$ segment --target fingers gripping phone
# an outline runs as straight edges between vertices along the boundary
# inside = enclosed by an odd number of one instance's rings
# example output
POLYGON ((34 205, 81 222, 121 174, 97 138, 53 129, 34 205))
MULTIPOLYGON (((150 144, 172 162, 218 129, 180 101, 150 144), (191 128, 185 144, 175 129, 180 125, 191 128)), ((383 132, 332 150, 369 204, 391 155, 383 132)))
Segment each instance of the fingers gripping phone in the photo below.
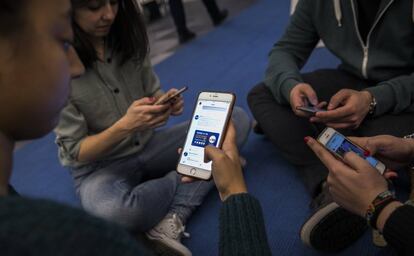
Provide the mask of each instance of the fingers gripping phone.
POLYGON ((204 161, 204 148, 209 145, 210 145, 220 148, 222 144, 232 112, 235 101, 235 96, 233 93, 213 92, 201 92, 198 96, 189 128, 187 134, 186 140, 182 150, 177 168, 177 172, 184 175, 194 177, 200 179, 207 180, 211 178, 212 162, 206 163, 204 161))
POLYGON ((323 112, 327 110, 323 108, 319 108, 314 106, 299 106, 295 108, 298 110, 299 110, 312 114, 316 114, 318 112, 323 112))
POLYGON ((162 105, 170 102, 175 98, 187 90, 188 88, 189 87, 185 86, 184 87, 180 89, 174 93, 164 98, 165 97, 160 97, 155 103, 155 105, 162 105))
POLYGON ((343 160, 345 153, 352 151, 357 154, 361 157, 365 159, 369 164, 375 168, 382 174, 383 174, 386 168, 384 164, 375 158, 371 156, 365 156, 364 154, 365 150, 360 147, 352 142, 347 138, 332 128, 328 127, 318 136, 317 140, 331 152, 336 156, 343 160))

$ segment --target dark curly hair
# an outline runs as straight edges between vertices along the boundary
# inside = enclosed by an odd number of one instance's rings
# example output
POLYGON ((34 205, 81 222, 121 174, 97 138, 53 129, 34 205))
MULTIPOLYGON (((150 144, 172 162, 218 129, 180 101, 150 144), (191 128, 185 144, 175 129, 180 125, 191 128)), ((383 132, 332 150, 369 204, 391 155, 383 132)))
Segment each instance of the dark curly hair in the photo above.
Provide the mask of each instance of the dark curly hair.
POLYGON ((22 26, 24 22, 23 13, 22 9, 24 8, 25 0, 0 0, 0 36, 9 36, 18 32, 18 31, 22 26))
MULTIPOLYGON (((149 51, 149 44, 144 21, 141 14, 141 10, 136 0, 118 0, 119 7, 117 15, 108 36, 108 40, 109 46, 113 49, 115 53, 121 55, 121 60, 119 64, 122 65, 129 60, 133 59, 140 63, 145 59, 149 51)), ((95 50, 87 35, 76 23, 72 14, 73 28, 75 37, 74 40, 74 46, 81 60, 86 68, 91 68, 98 58, 95 50)), ((87 6, 89 0, 71 0, 74 13, 79 8, 87 6)), ((101 0, 101 5, 105 4, 106 0, 101 0)))

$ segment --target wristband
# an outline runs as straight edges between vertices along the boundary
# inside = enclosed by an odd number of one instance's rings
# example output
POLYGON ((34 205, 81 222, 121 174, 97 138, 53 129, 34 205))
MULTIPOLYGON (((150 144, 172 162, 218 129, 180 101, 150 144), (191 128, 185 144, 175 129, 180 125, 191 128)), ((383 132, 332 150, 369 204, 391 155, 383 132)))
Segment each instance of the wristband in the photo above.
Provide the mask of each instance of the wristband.
MULTIPOLYGON (((414 139, 414 132, 413 134, 407 135, 402 138, 406 139, 414 139)), ((414 159, 408 166, 411 171, 414 171, 414 159)))
POLYGON ((369 109, 368 114, 372 116, 374 114, 377 104, 377 102, 374 96, 371 93, 372 99, 369 105, 369 109))
POLYGON ((388 190, 379 194, 372 202, 368 207, 368 208, 365 215, 368 225, 374 229, 377 229, 377 221, 380 214, 383 209, 389 204, 395 201, 396 201, 394 194, 390 191, 388 190))
POLYGON ((413 139, 414 139, 414 132, 413 134, 407 135, 402 138, 413 139))

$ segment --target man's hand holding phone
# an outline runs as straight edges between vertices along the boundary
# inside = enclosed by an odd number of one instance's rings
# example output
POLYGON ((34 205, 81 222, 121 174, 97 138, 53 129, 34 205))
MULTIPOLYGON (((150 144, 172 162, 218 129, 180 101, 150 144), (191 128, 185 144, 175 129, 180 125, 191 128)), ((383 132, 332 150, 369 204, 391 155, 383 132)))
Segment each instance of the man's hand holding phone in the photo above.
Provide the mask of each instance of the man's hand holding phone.
MULTIPOLYGON (((205 162, 212 161, 212 175, 215 183, 220 195, 221 200, 225 201, 231 194, 246 193, 247 189, 244 179, 240 162, 238 150, 236 144, 236 131, 232 121, 230 121, 223 144, 222 145, 222 150, 212 146, 207 146, 205 149, 205 162)), ((183 177, 182 182, 191 182, 196 179, 188 177, 183 177)))
POLYGON ((327 104, 324 102, 319 102, 318 99, 317 95, 313 89, 310 84, 304 83, 299 83, 291 90, 290 95, 290 99, 289 99, 292 110, 297 116, 304 117, 308 117, 314 114, 301 110, 302 106, 303 107, 313 106, 317 108, 322 108, 327 104))
POLYGON ((358 128, 368 113, 372 97, 370 93, 366 91, 359 91, 348 89, 342 89, 332 97, 328 105, 327 110, 329 111, 316 113, 314 117, 311 118, 311 122, 323 123, 328 126, 337 129, 342 129, 349 128, 354 129, 358 128))

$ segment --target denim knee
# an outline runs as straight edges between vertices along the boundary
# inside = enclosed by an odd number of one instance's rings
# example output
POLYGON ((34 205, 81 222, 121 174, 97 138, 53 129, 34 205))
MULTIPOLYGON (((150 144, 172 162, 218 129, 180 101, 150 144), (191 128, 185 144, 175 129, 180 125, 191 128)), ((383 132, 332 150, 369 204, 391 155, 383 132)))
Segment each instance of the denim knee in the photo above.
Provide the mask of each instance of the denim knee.
POLYGON ((251 129, 251 125, 252 123, 250 118, 247 112, 241 108, 239 107, 234 107, 232 118, 233 121, 236 129, 237 135, 237 145, 239 148, 244 145, 245 141, 246 142, 251 129))
POLYGON ((82 205, 85 210, 91 214, 109 221, 114 222, 130 230, 145 231, 151 228, 159 222, 167 213, 169 209, 179 181, 178 175, 174 172, 171 172, 162 178, 150 180, 132 187, 128 181, 121 178, 107 177, 104 175, 96 177, 92 180, 85 181, 80 190, 80 196, 82 205))

